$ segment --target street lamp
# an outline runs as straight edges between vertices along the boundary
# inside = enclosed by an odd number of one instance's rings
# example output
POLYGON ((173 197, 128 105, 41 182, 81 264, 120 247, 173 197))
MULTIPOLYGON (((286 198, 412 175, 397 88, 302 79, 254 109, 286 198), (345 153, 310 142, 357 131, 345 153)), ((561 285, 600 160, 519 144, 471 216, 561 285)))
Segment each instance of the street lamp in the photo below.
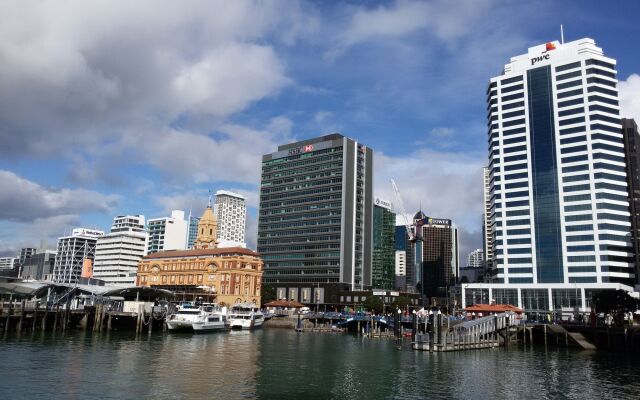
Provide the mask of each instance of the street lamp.
POLYGON ((398 308, 397 311, 397 322, 398 320, 397 329, 397 333, 399 339, 401 335, 401 314, 402 312, 400 308, 398 308))
POLYGON ((413 317, 413 327, 412 336, 414 339, 416 334, 417 328, 417 312, 415 309, 412 311, 413 317))

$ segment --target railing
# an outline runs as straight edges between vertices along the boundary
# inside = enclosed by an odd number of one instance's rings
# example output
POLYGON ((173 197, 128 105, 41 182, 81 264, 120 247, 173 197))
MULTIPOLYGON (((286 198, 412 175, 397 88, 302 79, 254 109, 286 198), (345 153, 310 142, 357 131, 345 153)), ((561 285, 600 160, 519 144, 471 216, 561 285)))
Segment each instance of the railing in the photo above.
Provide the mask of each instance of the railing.
POLYGON ((496 314, 468 321, 458 324, 450 330, 442 325, 442 320, 434 318, 434 323, 432 323, 430 332, 416 334, 414 345, 414 349, 434 351, 451 351, 494 347, 498 345, 500 339, 498 332, 518 324, 515 315, 508 313, 496 314))

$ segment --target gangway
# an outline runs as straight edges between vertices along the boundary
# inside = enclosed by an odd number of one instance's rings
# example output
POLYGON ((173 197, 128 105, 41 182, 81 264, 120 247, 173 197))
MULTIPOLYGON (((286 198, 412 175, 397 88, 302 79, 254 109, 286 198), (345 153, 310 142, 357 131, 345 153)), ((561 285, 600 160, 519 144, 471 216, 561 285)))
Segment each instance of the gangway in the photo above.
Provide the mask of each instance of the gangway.
POLYGON ((429 333, 418 333, 413 344, 413 348, 417 350, 436 351, 452 351, 476 349, 496 347, 500 345, 501 332, 519 324, 514 313, 501 313, 463 322, 457 325, 450 330, 444 330, 442 325, 437 323, 431 324, 432 327, 429 333))

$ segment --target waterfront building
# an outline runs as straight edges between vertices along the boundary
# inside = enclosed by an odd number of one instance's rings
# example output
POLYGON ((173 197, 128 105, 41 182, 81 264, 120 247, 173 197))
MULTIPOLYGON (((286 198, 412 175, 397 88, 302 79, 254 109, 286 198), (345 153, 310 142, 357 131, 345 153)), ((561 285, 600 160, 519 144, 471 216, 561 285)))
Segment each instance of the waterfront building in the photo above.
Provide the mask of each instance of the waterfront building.
MULTIPOLYGON (((406 291, 412 293, 423 293, 422 282, 423 276, 422 253, 423 244, 421 240, 409 241, 409 234, 404 226, 403 226, 401 231, 404 236, 403 242, 405 243, 406 265, 406 291)), ((428 217, 422 212, 422 211, 418 211, 413 217, 412 234, 418 238, 422 238, 422 230, 420 227, 428 217)))
POLYGON ((220 242, 220 247, 232 247, 237 246, 242 247, 246 247, 245 238, 246 214, 246 200, 244 196, 233 192, 222 190, 217 190, 214 211, 217 222, 217 237, 220 242))
POLYGON ((484 254, 483 249, 475 249, 468 254, 467 259, 466 267, 469 268, 483 268, 484 266, 484 254))
POLYGON ((197 237, 198 228, 198 224, 200 219, 201 218, 190 215, 188 220, 189 222, 188 230, 187 247, 187 249, 192 249, 194 244, 197 237))
POLYGON ((20 277, 24 279, 47 280, 52 280, 53 276, 53 271, 55 262, 56 252, 51 250, 45 250, 31 255, 30 257, 25 260, 21 267, 21 273, 20 277))
POLYGON ((483 268, 465 267, 460 269, 458 280, 459 283, 470 283, 483 282, 484 276, 484 272, 483 268))
POLYGON ((199 222, 197 239, 192 250, 170 250, 151 253, 141 259, 138 268, 137 285, 171 290, 182 296, 187 296, 190 300, 195 296, 214 296, 216 302, 228 305, 243 302, 254 303, 259 306, 262 280, 263 266, 262 260, 256 252, 242 247, 218 248, 217 225, 210 202, 199 222))
POLYGON ((141 258, 147 254, 148 236, 145 226, 145 217, 141 215, 124 215, 115 217, 110 232, 97 240, 94 260, 92 277, 104 281, 106 285, 133 285, 136 281, 137 266, 141 258))
POLYGON ((362 290, 371 287, 373 203, 372 189, 373 183, 373 150, 338 133, 280 146, 277 151, 263 156, 258 231, 258 252, 265 258, 265 283, 280 288, 279 293, 285 292, 285 298, 305 303, 324 302, 324 289, 333 290, 335 294, 341 289, 362 290))
POLYGON ((489 223, 491 219, 492 204, 490 192, 491 184, 491 177, 489 167, 483 167, 483 212, 482 216, 483 248, 485 268, 491 269, 491 267, 493 260, 493 249, 492 247, 493 239, 492 225, 489 223))
POLYGON ((489 128, 489 156, 491 208, 490 225, 492 229, 494 260, 492 267, 493 284, 462 285, 462 306, 479 300, 506 302, 530 310, 548 311, 577 308, 584 311, 594 290, 609 289, 631 290, 635 276, 624 147, 619 113, 616 68, 616 60, 607 57, 591 38, 561 44, 557 41, 529 48, 527 53, 511 58, 501 75, 491 79, 487 92, 489 128))
POLYGON ((184 211, 178 210, 173 210, 170 217, 165 217, 150 219, 148 221, 147 228, 149 236, 148 247, 148 253, 166 250, 182 250, 186 249, 187 243, 188 225, 185 219, 184 211))
POLYGON ((4 257, 0 258, 0 275, 7 276, 8 273, 12 273, 15 265, 18 259, 19 258, 13 257, 4 257))
POLYGON ((395 277, 395 231, 396 215, 392 210, 392 203, 376 196, 374 203, 373 214, 373 244, 372 267, 372 287, 375 289, 381 289, 390 290, 394 289, 395 277))
POLYGON ((408 240, 406 228, 403 224, 402 226, 395 226, 395 252, 396 250, 395 259, 395 288, 400 291, 407 292, 407 242, 408 240))
POLYGON ((456 284, 456 280, 459 275, 458 234, 457 228, 452 225, 451 220, 447 219, 426 217, 417 227, 422 233, 421 243, 422 247, 422 277, 421 281, 422 291, 425 297, 430 299, 430 305, 447 305, 449 301, 449 287, 456 284))
POLYGON ((636 122, 632 119, 623 118, 622 123, 625 148, 625 155, 627 170, 627 181, 630 198, 631 224, 631 238, 635 256, 634 260, 636 268, 636 284, 640 284, 640 134, 636 122))
POLYGON ((22 266, 27 259, 36 253, 36 248, 26 247, 25 248, 21 248, 20 252, 19 261, 20 265, 22 266))
POLYGON ((81 276, 83 264, 87 259, 92 261, 95 257, 95 249, 98 238, 104 235, 104 231, 84 228, 75 228, 70 236, 59 237, 58 242, 53 273, 53 281, 57 283, 77 283, 81 276))
POLYGON ((394 289, 401 291, 406 291, 406 250, 395 250, 395 278, 394 289))

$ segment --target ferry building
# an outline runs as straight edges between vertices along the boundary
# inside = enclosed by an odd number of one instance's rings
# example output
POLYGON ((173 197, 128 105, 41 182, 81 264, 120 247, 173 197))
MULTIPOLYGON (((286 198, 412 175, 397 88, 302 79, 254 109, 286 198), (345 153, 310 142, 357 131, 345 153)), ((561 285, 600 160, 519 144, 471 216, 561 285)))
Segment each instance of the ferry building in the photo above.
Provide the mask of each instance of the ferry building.
POLYGON ((263 270, 263 263, 258 253, 248 249, 239 247, 219 248, 216 231, 217 225, 210 202, 198 224, 198 235, 193 249, 164 251, 149 254, 139 262, 137 276, 137 285, 142 286, 167 289, 185 297, 214 295, 216 302, 227 305, 243 302, 254 303, 260 307, 260 294, 263 270))

